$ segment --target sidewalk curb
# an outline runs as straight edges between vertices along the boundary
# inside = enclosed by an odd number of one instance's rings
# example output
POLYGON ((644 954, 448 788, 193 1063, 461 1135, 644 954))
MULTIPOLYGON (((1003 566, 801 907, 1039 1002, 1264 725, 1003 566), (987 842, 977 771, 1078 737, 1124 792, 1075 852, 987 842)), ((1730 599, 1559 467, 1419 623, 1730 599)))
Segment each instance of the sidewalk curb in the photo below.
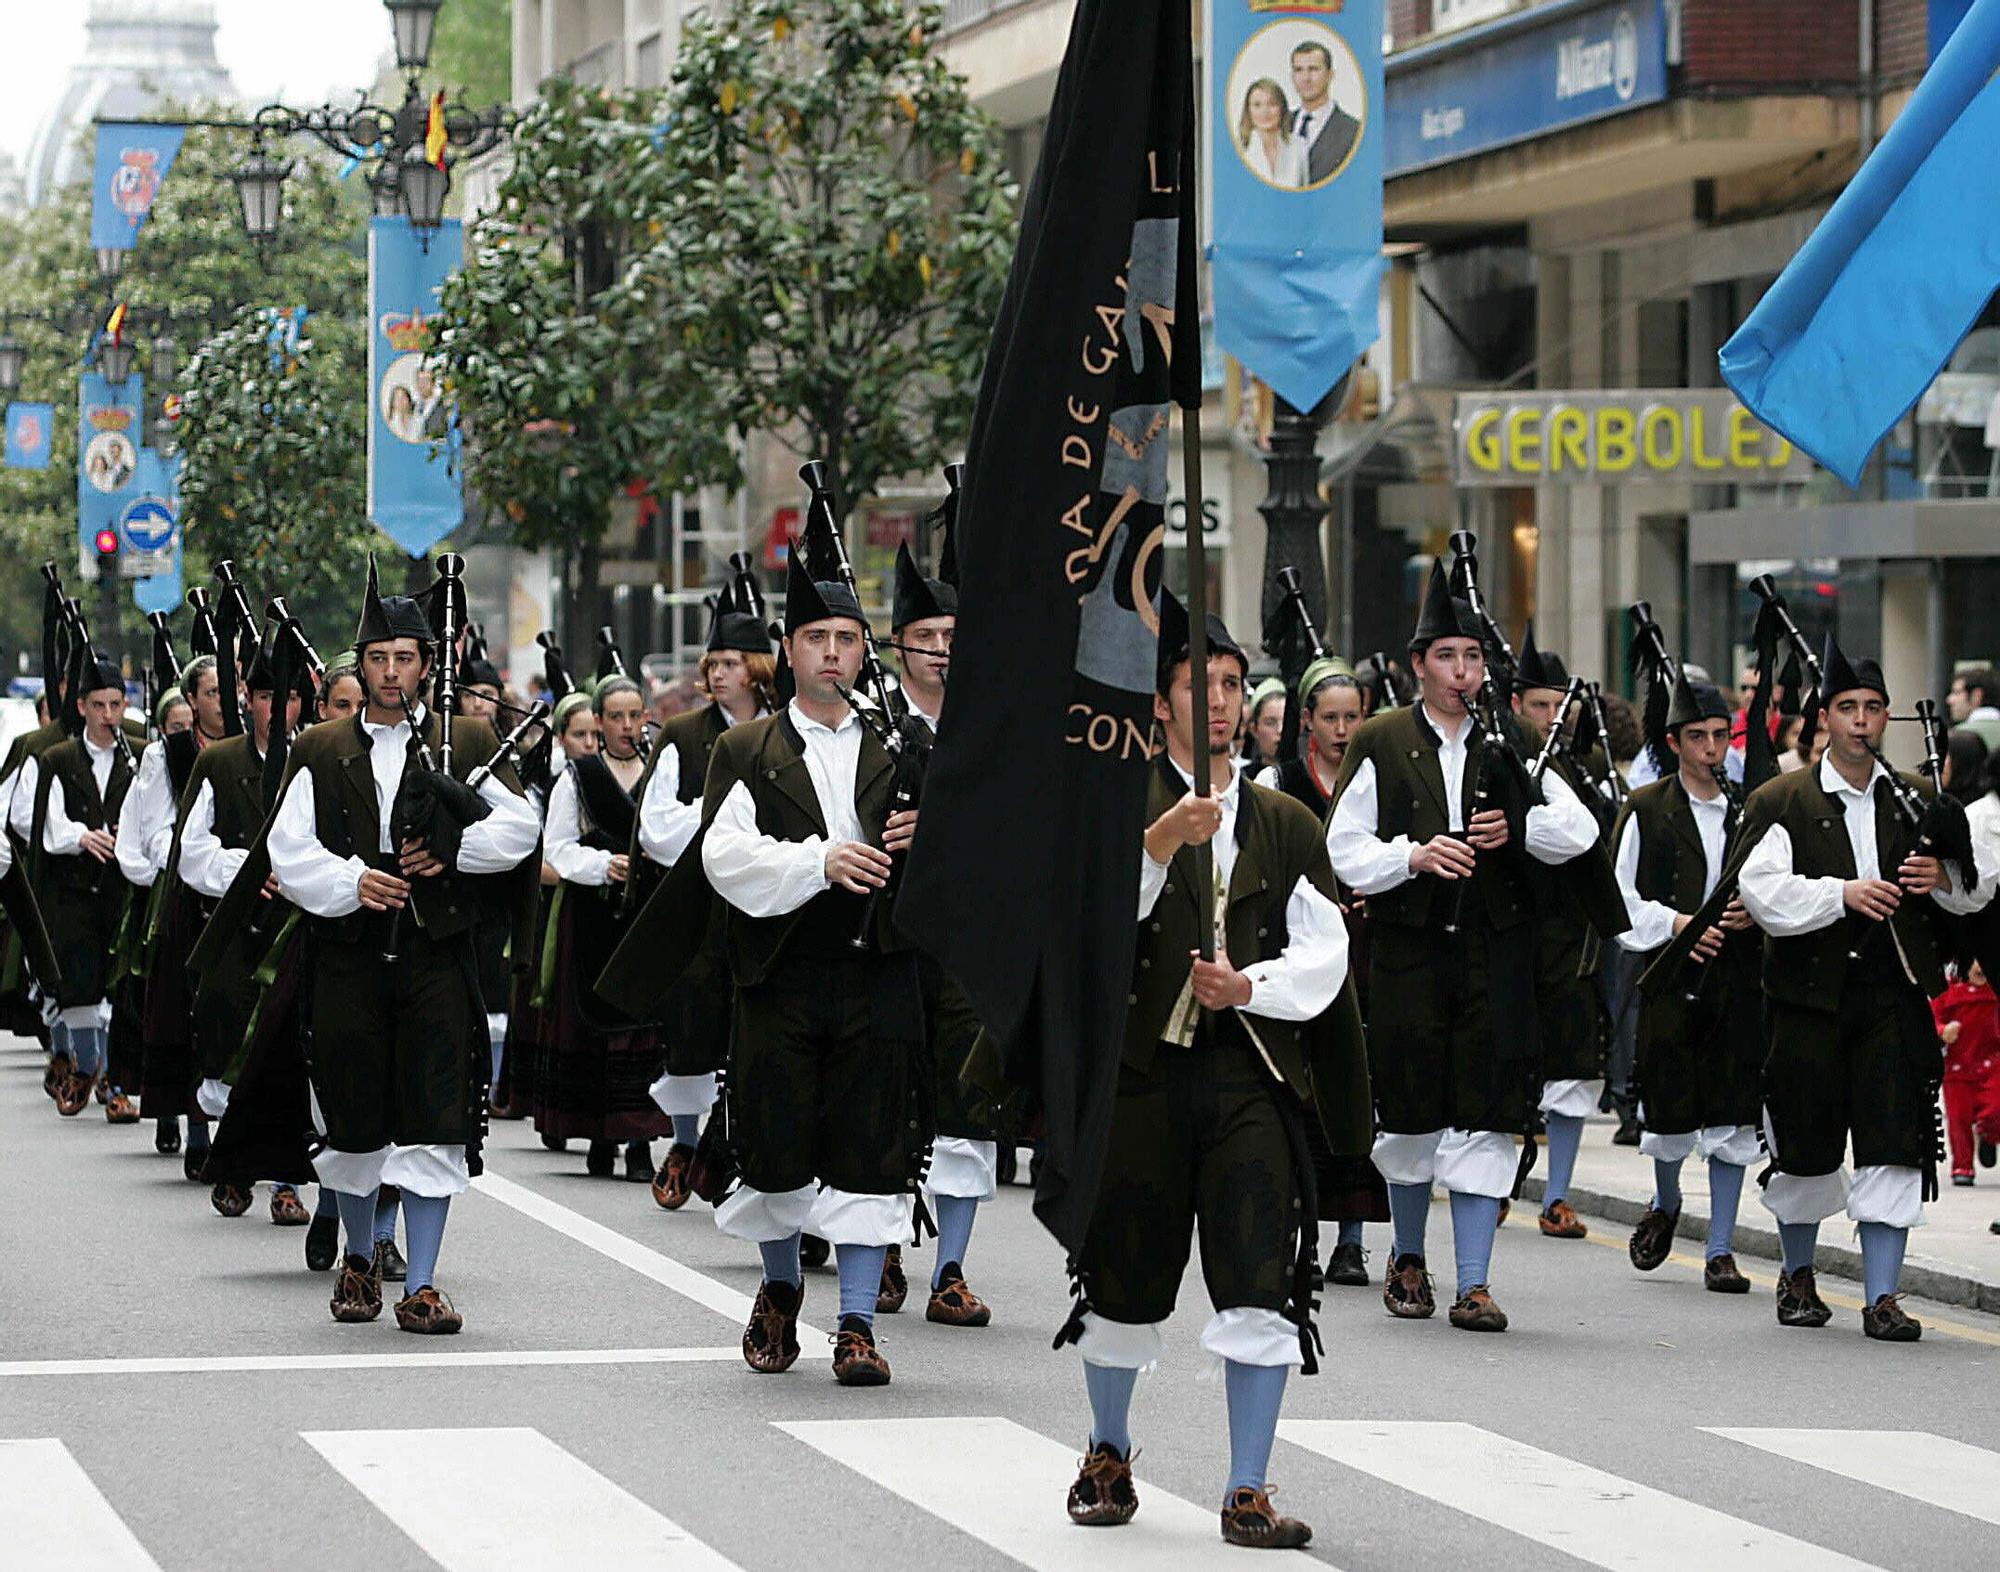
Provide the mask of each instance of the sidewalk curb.
MULTIPOLYGON (((1984 1281, 1958 1268, 1929 1264, 1914 1255, 1906 1261, 1901 1286, 1914 1295, 1941 1303, 2000 1315, 2000 1282, 1984 1281)), ((1621 1196, 1572 1185, 1565 1198, 1579 1213, 1629 1227, 1636 1225, 1647 1208, 1643 1203, 1621 1196)), ((1739 1221, 1734 1238, 1737 1253, 1771 1261, 1782 1261, 1781 1243, 1776 1229, 1739 1221)), ((1858 1282, 1862 1280, 1862 1261, 1858 1248, 1828 1242, 1824 1232, 1815 1260, 1820 1271, 1858 1282)), ((1683 1208, 1676 1231, 1677 1237, 1705 1243, 1710 1219, 1690 1203, 1683 1208)), ((1538 1175, 1522 1185, 1522 1199, 1540 1205, 1547 1183, 1538 1175)), ((2000 1267, 2000 1252, 1996 1252, 1996 1267, 2000 1267)))

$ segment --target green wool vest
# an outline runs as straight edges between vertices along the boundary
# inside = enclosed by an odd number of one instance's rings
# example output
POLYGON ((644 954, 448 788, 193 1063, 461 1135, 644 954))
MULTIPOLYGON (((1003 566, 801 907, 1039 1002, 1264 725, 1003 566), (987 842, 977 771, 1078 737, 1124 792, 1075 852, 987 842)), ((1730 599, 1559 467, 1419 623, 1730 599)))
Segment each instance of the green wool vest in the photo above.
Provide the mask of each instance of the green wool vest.
MULTIPOLYGON (((1840 804, 1821 788, 1816 767, 1785 774, 1752 792, 1745 806, 1744 845, 1753 845, 1773 826, 1783 827, 1791 841, 1793 871, 1805 877, 1855 879, 1858 875, 1840 804)), ((1764 987, 1775 1002, 1830 1014, 1839 1012, 1851 947, 1864 930, 1852 916, 1809 934, 1789 938, 1765 937, 1764 987)), ((1903 900, 1889 923, 1912 976, 1928 996, 1935 997, 1945 986, 1939 950, 1931 921, 1937 905, 1928 898, 1903 900)), ((1885 781, 1875 788, 1876 845, 1881 876, 1890 880, 1914 846, 1914 835, 1897 808, 1885 781)), ((1901 777, 1929 798, 1930 783, 1905 774, 1901 777)))
POLYGON ((115 826, 125 796, 135 776, 120 753, 114 752, 106 789, 100 794, 83 741, 72 738, 56 745, 40 756, 34 839, 38 867, 53 879, 79 885, 94 885, 100 888, 121 879, 116 862, 102 864, 85 854, 53 857, 41 851, 48 804, 52 792, 61 791, 65 811, 72 820, 90 829, 107 829, 115 826))
MULTIPOLYGON (((828 834, 803 756, 803 744, 786 712, 728 728, 713 745, 705 790, 704 825, 710 823, 735 785, 745 785, 753 799, 759 831, 775 839, 798 842, 828 834)), ((725 913, 726 944, 733 977, 737 986, 755 986, 770 977, 790 937, 802 922, 814 919, 817 900, 793 912, 774 918, 751 918, 732 906, 725 913)), ((866 839, 879 847, 889 805, 893 761, 872 734, 864 732, 856 775, 856 810, 866 839)), ((904 948, 888 920, 890 902, 876 902, 875 947, 883 954, 904 948)))
MULTIPOLYGON (((1227 894, 1226 951, 1238 969, 1280 955, 1289 942, 1285 908, 1295 887, 1302 878, 1333 902, 1340 899, 1319 826, 1311 813, 1287 795, 1244 780, 1235 821, 1236 853, 1227 894)), ((1183 847, 1170 863, 1167 881, 1152 912, 1140 922, 1122 1056, 1125 1063, 1142 1072, 1149 1068, 1161 1045, 1192 969, 1191 952, 1200 946, 1196 851, 1183 847)), ((1246 1011, 1246 1020, 1280 1076, 1308 1103, 1313 1099, 1313 1083, 1300 1039, 1303 1023, 1271 1020, 1246 1011)), ((1147 823, 1157 819, 1185 794, 1184 782, 1163 755, 1155 768, 1149 791, 1147 823)))
POLYGON ((180 817, 183 824, 204 782, 210 785, 214 798, 214 833, 223 846, 238 850, 253 845, 265 819, 263 792, 264 761, 254 750, 246 732, 210 745, 197 755, 182 795, 180 817))
MULTIPOLYGON (((1419 719, 1419 706, 1409 705, 1369 719, 1358 731, 1347 752, 1333 798, 1336 806, 1364 760, 1374 763, 1378 837, 1386 842, 1405 835, 1418 844, 1451 832, 1437 738, 1428 723, 1419 719)), ((1525 852, 1480 857, 1466 904, 1467 915, 1481 908, 1490 926, 1500 931, 1531 920, 1536 909, 1519 863, 1525 852)), ((1456 896, 1443 880, 1419 875, 1388 891, 1367 897, 1370 920, 1410 928, 1442 927, 1456 896)), ((1474 739, 1468 749, 1462 795, 1468 820, 1484 742, 1474 739)))

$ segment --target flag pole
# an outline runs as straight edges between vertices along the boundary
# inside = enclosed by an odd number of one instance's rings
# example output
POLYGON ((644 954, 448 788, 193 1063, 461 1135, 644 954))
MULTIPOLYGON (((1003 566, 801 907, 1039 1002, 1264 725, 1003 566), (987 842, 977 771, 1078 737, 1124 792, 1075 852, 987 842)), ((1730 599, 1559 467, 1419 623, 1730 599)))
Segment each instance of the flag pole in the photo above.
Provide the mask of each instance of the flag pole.
MULTIPOLYGON (((1205 548, 1202 506, 1201 411, 1198 405, 1182 407, 1183 481, 1186 526, 1187 606, 1189 629, 1189 671, 1191 690, 1192 769, 1194 794, 1206 798, 1213 794, 1209 738, 1207 600, 1205 548)), ((1212 844, 1206 841, 1194 848, 1200 953, 1203 960, 1214 960, 1212 844)))

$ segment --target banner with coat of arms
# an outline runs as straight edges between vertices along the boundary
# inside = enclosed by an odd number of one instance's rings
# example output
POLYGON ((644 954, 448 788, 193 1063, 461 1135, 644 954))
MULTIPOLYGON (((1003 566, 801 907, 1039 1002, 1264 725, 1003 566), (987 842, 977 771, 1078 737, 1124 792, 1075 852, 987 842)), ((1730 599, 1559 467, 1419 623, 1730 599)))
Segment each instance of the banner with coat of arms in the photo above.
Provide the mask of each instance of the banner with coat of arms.
POLYGON ((92 241, 93 249, 131 250, 160 192, 185 137, 185 128, 152 124, 107 123, 98 125, 93 186, 92 241))
POLYGON ((54 420, 54 406, 44 403, 15 402, 7 406, 5 421, 5 464, 10 468, 39 470, 47 468, 50 460, 54 420))
POLYGON ((434 339, 441 286, 462 259, 462 225, 448 220, 423 243, 406 217, 377 217, 370 226, 369 481, 368 518, 410 556, 423 556, 461 524, 464 512, 459 456, 461 440, 455 412, 446 396, 434 339))
POLYGON ((1378 336, 1383 227, 1384 79, 1382 57, 1384 0, 1210 0, 1207 53, 1209 220, 1215 321, 1218 344, 1297 409, 1311 410, 1378 336))
POLYGON ((80 375, 78 445, 78 541, 87 560, 93 553, 94 540, 98 530, 118 527, 123 511, 138 495, 144 403, 144 379, 136 373, 114 388, 99 372, 89 371, 80 375))

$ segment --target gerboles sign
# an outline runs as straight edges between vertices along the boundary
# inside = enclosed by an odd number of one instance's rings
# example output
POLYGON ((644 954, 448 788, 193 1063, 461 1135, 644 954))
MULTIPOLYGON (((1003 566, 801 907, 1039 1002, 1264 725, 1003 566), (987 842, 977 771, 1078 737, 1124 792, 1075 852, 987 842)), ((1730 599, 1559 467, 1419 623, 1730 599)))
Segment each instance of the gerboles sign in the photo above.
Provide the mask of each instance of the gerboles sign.
POLYGON ((1459 394, 1455 400, 1454 470, 1456 483, 1467 486, 1608 485, 1650 481, 1707 484, 1770 484, 1807 479, 1815 468, 1809 458, 1750 414, 1728 390, 1678 390, 1459 394))

